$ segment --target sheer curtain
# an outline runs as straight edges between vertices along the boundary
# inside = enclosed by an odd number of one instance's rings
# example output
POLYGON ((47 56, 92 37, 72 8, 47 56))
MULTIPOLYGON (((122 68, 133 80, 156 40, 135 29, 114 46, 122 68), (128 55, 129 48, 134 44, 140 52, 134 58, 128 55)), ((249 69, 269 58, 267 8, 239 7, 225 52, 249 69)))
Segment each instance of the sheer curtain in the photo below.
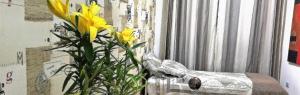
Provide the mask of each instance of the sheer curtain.
POLYGON ((165 47, 160 47, 166 50, 161 54, 164 54, 165 58, 175 60, 183 64, 190 69, 210 71, 235 72, 254 72, 271 75, 276 78, 279 78, 279 73, 281 61, 281 51, 283 31, 284 21, 286 2, 285 0, 169 0, 168 20, 165 47))

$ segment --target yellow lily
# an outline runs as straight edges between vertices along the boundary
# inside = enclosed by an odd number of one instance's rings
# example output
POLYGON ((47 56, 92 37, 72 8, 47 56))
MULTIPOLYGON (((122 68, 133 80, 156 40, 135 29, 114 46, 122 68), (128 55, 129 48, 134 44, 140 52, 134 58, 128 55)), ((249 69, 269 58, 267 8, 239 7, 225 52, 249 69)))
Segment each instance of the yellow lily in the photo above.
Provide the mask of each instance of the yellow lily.
POLYGON ((81 4, 81 13, 75 12, 71 15, 71 22, 74 23, 75 21, 75 16, 78 16, 78 29, 82 36, 86 34, 87 33, 89 33, 91 43, 93 41, 94 41, 97 35, 98 31, 102 31, 107 29, 111 27, 111 26, 106 23, 105 19, 102 18, 98 16, 98 15, 100 11, 100 7, 94 2, 92 2, 92 3, 89 7, 84 4, 81 4))
POLYGON ((116 33, 118 40, 123 44, 128 44, 128 46, 132 46, 133 43, 136 39, 134 35, 133 34, 133 29, 129 28, 126 27, 123 31, 119 32, 116 33))
POLYGON ((55 14, 56 16, 60 18, 68 21, 69 19, 69 0, 66 0, 66 1, 65 5, 61 0, 47 0, 47 4, 51 12, 55 14))

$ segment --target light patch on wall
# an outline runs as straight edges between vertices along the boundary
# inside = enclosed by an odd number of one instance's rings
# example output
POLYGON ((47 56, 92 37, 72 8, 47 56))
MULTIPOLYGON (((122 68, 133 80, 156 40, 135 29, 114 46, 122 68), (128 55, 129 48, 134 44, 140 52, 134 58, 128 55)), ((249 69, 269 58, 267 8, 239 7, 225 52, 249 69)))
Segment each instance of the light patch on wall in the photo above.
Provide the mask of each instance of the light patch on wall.
POLYGON ((112 4, 110 0, 104 0, 104 17, 107 23, 111 25, 113 24, 112 13, 112 4))
POLYGON ((53 16, 49 10, 47 6, 47 0, 25 0, 25 20, 28 21, 51 21, 53 20, 53 16))

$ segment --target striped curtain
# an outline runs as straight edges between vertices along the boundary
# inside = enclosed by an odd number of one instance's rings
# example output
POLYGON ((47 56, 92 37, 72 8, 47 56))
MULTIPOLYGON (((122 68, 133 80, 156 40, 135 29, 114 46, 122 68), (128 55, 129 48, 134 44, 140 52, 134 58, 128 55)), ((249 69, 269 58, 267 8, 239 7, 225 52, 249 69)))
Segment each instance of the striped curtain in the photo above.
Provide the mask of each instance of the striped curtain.
POLYGON ((270 75, 278 79, 280 74, 281 54, 283 35, 283 30, 286 4, 286 0, 169 0, 168 20, 165 47, 161 47, 166 50, 163 53, 166 59, 170 59, 175 60, 183 64, 190 69, 197 70, 225 72, 255 72, 270 75))

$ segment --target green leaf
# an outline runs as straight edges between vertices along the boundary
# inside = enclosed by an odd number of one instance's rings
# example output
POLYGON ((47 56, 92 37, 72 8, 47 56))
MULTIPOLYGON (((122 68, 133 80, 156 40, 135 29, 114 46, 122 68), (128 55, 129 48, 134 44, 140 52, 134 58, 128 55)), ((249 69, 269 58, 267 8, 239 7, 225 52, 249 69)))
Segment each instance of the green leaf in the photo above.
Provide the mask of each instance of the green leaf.
POLYGON ((57 37, 63 40, 70 42, 72 42, 72 40, 66 37, 62 36, 59 35, 53 32, 50 32, 53 34, 57 37))
POLYGON ((63 27, 67 30, 70 31, 74 31, 73 27, 68 24, 69 23, 64 22, 63 21, 64 25, 63 27))
POLYGON ((95 54, 100 52, 104 52, 106 50, 102 48, 106 48, 102 45, 100 46, 94 47, 93 50, 95 54))
POLYGON ((73 89, 74 91, 74 89, 76 85, 76 81, 73 82, 73 83, 69 88, 64 94, 64 95, 68 95, 73 89))
POLYGON ((105 35, 98 35, 96 36, 102 37, 107 39, 112 38, 112 37, 105 35))
POLYGON ((143 42, 141 43, 136 44, 131 48, 134 49, 135 49, 145 44, 147 42, 143 42))
POLYGON ((104 46, 97 46, 92 49, 95 50, 95 51, 101 48, 104 48, 104 46))
MULTIPOLYGON (((92 74, 91 80, 93 80, 98 74, 102 69, 102 65, 98 66, 97 66, 95 70, 92 74)), ((104 62, 101 61, 97 64, 102 64, 104 62)))
POLYGON ((52 75, 55 75, 59 72, 64 68, 70 64, 66 64, 62 66, 52 75))
POLYGON ((137 68, 138 66, 138 62, 135 58, 133 52, 129 49, 127 50, 128 54, 128 55, 132 62, 137 68))
POLYGON ((76 65, 78 64, 70 64, 69 66, 73 67, 74 68, 78 69, 80 68, 76 65))
POLYGON ((63 92, 65 88, 72 76, 75 72, 72 72, 68 74, 64 81, 62 90, 63 92))
POLYGON ((94 53, 92 43, 91 43, 88 41, 83 41, 84 46, 83 44, 85 52, 84 53, 87 59, 90 63, 93 62, 94 58, 94 53))
POLYGON ((77 14, 75 17, 75 22, 76 30, 74 31, 76 36, 76 37, 81 38, 81 35, 78 29, 79 16, 77 14))
POLYGON ((90 91, 87 90, 89 90, 89 87, 90 81, 87 71, 86 73, 86 69, 83 69, 84 75, 84 90, 82 91, 88 91, 86 92, 84 93, 88 94, 90 93, 86 93, 90 91))
POLYGON ((117 81, 116 83, 117 85, 121 82, 122 81, 120 80, 124 78, 121 76, 125 75, 122 73, 122 63, 121 65, 120 63, 116 65, 116 70, 117 68, 116 73, 116 75, 117 79, 116 77, 117 81))
POLYGON ((77 14, 75 17, 75 23, 76 27, 78 27, 79 17, 77 14))

